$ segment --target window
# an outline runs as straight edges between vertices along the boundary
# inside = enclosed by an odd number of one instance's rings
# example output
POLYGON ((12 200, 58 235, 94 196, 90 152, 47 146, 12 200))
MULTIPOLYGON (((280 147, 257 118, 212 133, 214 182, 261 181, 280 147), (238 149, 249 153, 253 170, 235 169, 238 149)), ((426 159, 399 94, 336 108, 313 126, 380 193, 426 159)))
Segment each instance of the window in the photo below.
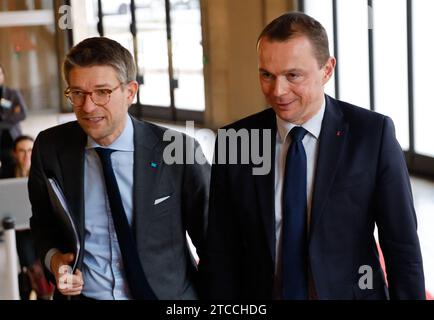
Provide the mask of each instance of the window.
MULTIPOLYGON (((99 34, 116 40, 130 50, 137 63, 138 71, 139 91, 135 110, 139 110, 139 115, 174 120, 202 120, 205 107, 202 36, 200 0, 93 0, 87 10, 93 12, 88 19, 87 33, 93 34, 94 30, 99 30, 99 34), (98 21, 101 28, 97 29, 98 21)), ((81 38, 91 36, 82 31, 81 38)))
POLYGON ((431 95, 431 76, 434 72, 434 67, 431 62, 434 43, 431 39, 431 14, 434 10, 434 2, 430 0, 332 0, 328 1, 314 0, 299 1, 304 11, 323 23, 329 34, 337 35, 336 39, 331 40, 331 46, 337 47, 338 70, 336 74, 337 98, 363 107, 367 107, 391 117, 395 125, 397 139, 407 156, 407 163, 411 171, 423 174, 434 175, 434 145, 431 140, 434 135, 434 127, 431 123, 434 116, 434 110, 431 95))
POLYGON ((375 110, 389 116, 393 119, 395 125, 397 138, 404 150, 409 150, 409 129, 408 96, 408 74, 407 35, 406 0, 383 0, 379 1, 373 1, 373 37, 375 93, 375 110), (393 14, 390 14, 390 7, 393 7, 393 14))
POLYGON ((432 13, 434 9, 434 1, 430 0, 418 0, 413 2, 413 40, 414 84, 414 93, 415 149, 416 153, 434 157, 434 144, 432 138, 434 134, 433 117, 434 119, 434 101, 431 92, 433 83, 432 76, 434 73, 433 54, 434 50, 434 43, 432 40, 432 13))

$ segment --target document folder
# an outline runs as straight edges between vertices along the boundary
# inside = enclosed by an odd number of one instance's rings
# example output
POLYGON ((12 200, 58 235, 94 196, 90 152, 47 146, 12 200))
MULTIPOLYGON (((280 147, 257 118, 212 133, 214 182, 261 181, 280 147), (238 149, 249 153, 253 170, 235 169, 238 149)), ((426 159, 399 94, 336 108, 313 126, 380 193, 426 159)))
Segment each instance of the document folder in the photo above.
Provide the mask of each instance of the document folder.
POLYGON ((62 190, 59 186, 56 180, 52 178, 48 178, 48 191, 53 210, 60 222, 63 229, 62 232, 65 235, 66 245, 69 250, 72 250, 75 255, 75 259, 71 269, 75 271, 77 264, 80 251, 80 241, 76 227, 70 211, 65 197, 62 190))

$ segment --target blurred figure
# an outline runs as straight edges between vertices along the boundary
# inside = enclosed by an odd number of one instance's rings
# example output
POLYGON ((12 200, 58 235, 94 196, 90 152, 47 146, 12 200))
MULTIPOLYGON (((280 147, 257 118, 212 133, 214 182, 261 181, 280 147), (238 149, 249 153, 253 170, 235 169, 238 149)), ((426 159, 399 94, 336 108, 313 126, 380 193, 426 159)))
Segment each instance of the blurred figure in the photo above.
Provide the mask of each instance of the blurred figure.
MULTIPOLYGON (((16 235, 17 251, 21 268, 19 276, 19 284, 20 296, 22 300, 28 300, 33 292, 36 299, 41 299, 46 300, 51 299, 54 290, 54 286, 48 282, 44 274, 42 266, 37 256, 30 228, 21 230, 16 230, 16 235)), ((13 148, 12 152, 14 161, 2 169, 1 178, 26 178, 29 174, 31 163, 31 157, 34 140, 31 136, 22 135, 17 137, 13 143, 13 148)))
POLYGON ((9 88, 4 85, 5 77, 5 72, 3 67, 0 63, 0 169, 11 166, 13 161, 12 149, 14 140, 21 135, 21 129, 19 122, 26 118, 27 107, 19 91, 9 88))
POLYGON ((19 178, 28 177, 30 169, 31 161, 31 156, 34 140, 31 136, 23 135, 14 140, 12 153, 14 160, 10 165, 3 167, 1 174, 1 178, 19 178))

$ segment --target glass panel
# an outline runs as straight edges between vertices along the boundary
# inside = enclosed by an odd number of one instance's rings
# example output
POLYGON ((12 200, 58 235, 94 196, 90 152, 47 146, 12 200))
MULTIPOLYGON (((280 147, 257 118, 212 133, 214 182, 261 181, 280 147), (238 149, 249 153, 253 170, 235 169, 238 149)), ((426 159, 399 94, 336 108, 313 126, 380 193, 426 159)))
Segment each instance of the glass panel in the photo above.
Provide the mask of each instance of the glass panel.
POLYGON ((140 85, 140 104, 166 107, 170 107, 170 88, 169 83, 168 60, 167 42, 166 23, 165 6, 164 0, 156 0, 150 1, 136 0, 137 9, 136 10, 137 29, 138 53, 138 60, 139 72, 144 78, 144 84, 140 85))
POLYGON ((339 58, 338 62, 339 68, 340 99, 359 106, 370 109, 369 68, 368 31, 368 8, 366 0, 337 0, 337 7, 339 58))
POLYGON ((133 56, 134 54, 134 50, 133 39, 132 35, 130 31, 131 17, 129 9, 130 7, 130 1, 124 0, 102 0, 103 22, 104 36, 112 39, 118 42, 130 51, 133 56))
POLYGON ((414 79, 414 106, 415 122, 414 126, 415 130, 415 152, 429 156, 434 156, 434 144, 432 140, 434 136, 434 127, 432 123, 434 116, 434 109, 432 92, 432 76, 434 73, 434 64, 432 63, 434 48, 434 43, 432 35, 432 12, 434 12, 434 1, 430 0, 418 0, 413 2, 413 33, 414 41, 413 45, 414 79))
MULTIPOLYGON (((86 17, 86 21, 85 23, 86 29, 84 33, 86 38, 87 37, 95 37, 99 36, 98 29, 97 31, 98 15, 98 7, 97 0, 92 0, 94 1, 86 1, 85 3, 86 17)), ((81 25, 78 27, 82 28, 85 27, 81 25)), ((74 28, 78 28, 75 25, 74 28)), ((76 40, 75 38, 74 41, 76 40)))
MULTIPOLYGON (((328 36, 330 53, 333 57, 334 53, 334 46, 333 11, 332 0, 305 0, 305 13, 311 16, 320 22, 326 30, 328 36)), ((329 96, 335 97, 335 76, 333 76, 326 85, 325 91, 329 96)))
POLYGON ((409 149, 408 84, 407 49, 407 26, 405 22, 407 17, 406 0, 383 0, 379 1, 373 1, 373 30, 374 38, 375 88, 375 110, 391 117, 395 124, 397 137, 403 149, 409 149), (390 14, 390 10, 393 6, 393 14, 390 14))
POLYGON ((72 29, 73 39, 74 45, 89 37, 98 37, 99 35, 97 30, 98 18, 98 0, 93 0, 85 1, 83 6, 83 0, 69 0, 72 8, 72 29))
POLYGON ((199 0, 171 0, 172 45, 173 59, 174 78, 178 80, 178 86, 175 90, 175 106, 179 109, 186 109, 198 111, 203 111, 205 107, 203 64, 203 55, 201 25, 201 16, 199 0))

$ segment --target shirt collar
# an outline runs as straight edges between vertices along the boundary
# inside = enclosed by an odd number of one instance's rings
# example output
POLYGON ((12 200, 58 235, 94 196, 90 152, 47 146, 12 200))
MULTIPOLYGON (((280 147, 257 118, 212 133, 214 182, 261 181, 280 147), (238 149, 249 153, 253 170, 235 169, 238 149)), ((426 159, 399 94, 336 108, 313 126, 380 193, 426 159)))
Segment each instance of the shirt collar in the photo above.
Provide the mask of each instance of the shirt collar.
MULTIPOLYGON (((119 137, 111 144, 104 148, 109 148, 114 150, 123 151, 134 151, 134 129, 131 117, 127 115, 126 124, 124 129, 119 137)), ((93 139, 89 136, 87 136, 87 142, 86 149, 90 149, 98 147, 102 147, 93 139)))
MULTIPOLYGON (((325 99, 324 99, 320 109, 314 116, 303 124, 301 126, 317 139, 319 138, 320 133, 325 110, 326 103, 325 99)), ((278 137, 282 143, 285 141, 288 134, 292 128, 298 125, 283 120, 276 115, 277 127, 278 133, 278 137)))

